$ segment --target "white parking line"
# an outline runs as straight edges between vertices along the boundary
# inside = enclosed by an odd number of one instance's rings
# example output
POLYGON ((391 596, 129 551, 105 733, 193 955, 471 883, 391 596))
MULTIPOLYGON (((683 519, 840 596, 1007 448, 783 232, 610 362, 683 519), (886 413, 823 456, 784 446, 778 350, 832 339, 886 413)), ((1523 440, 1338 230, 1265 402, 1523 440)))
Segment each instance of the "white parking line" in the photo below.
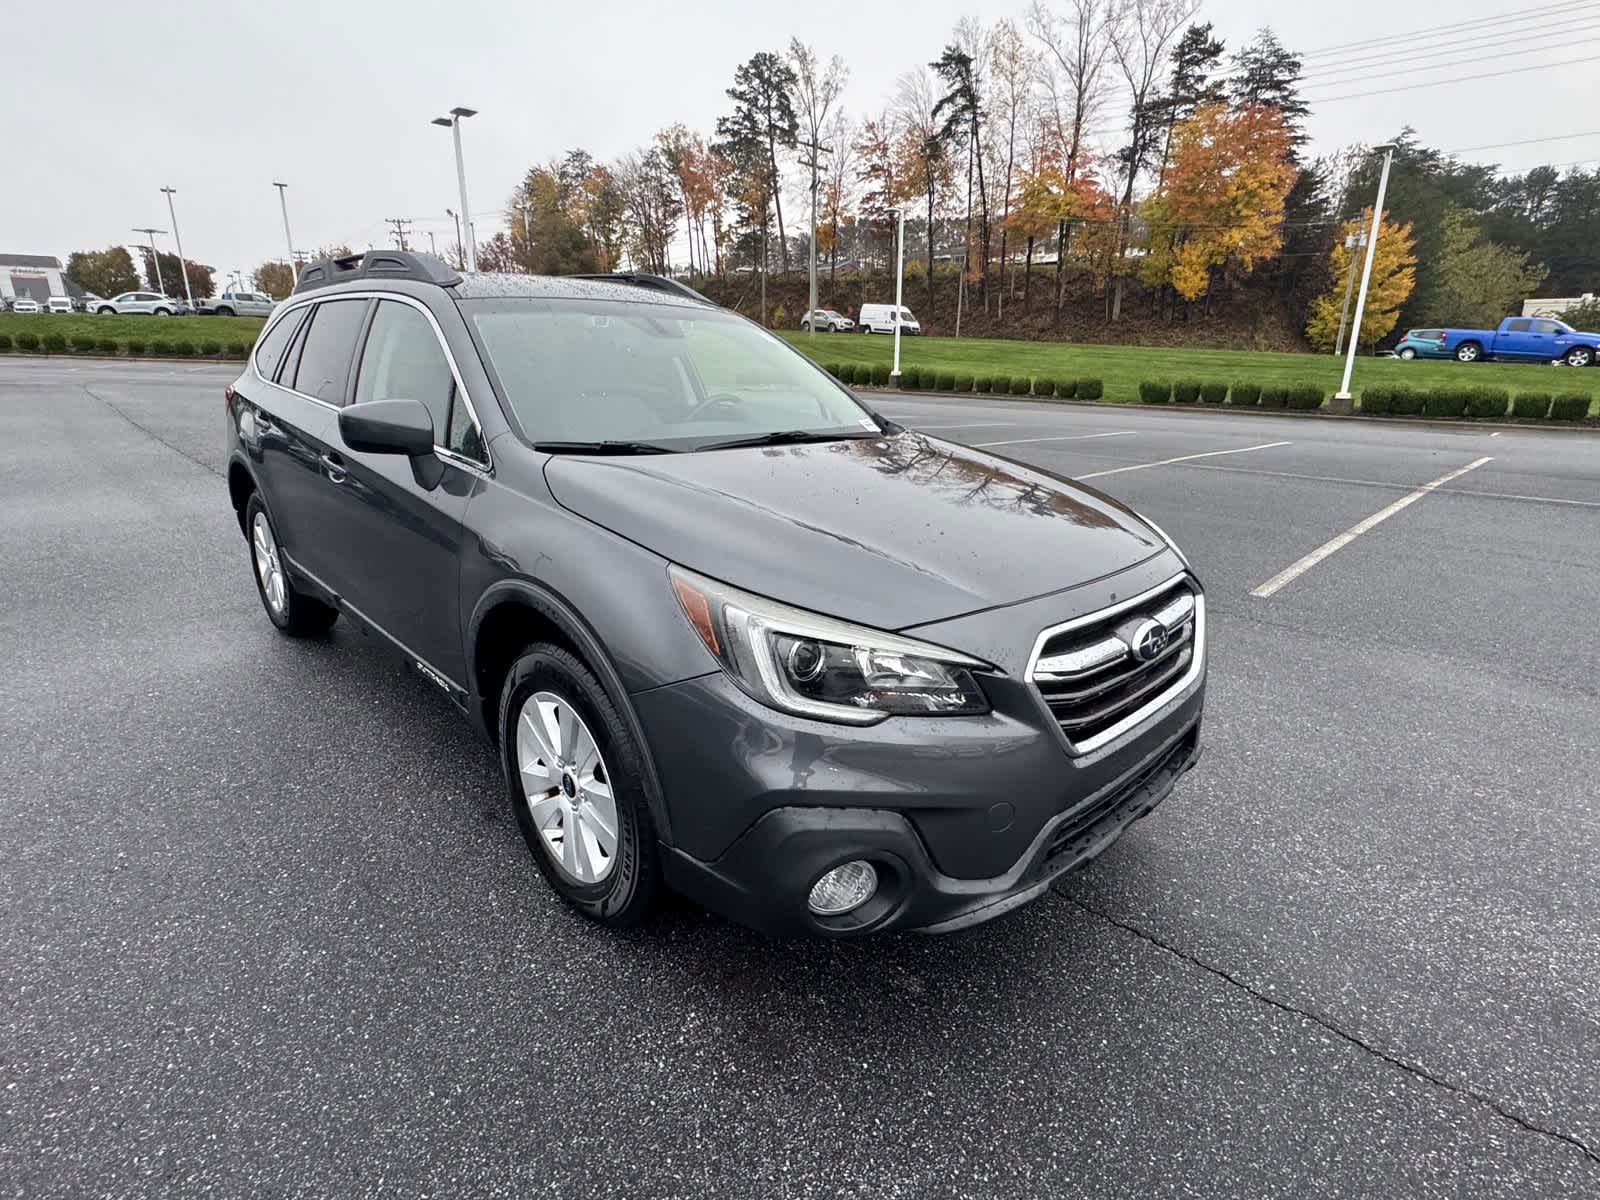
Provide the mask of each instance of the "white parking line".
POLYGON ((978 443, 973 444, 978 448, 1068 440, 1085 440, 1121 436, 1134 436, 1136 431, 1119 431, 1088 434, 1047 436, 978 443))
POLYGON ((1270 597, 1311 568, 1347 545, 1359 536, 1443 485, 1491 461, 1493 456, 1485 456, 1474 461, 1414 490, 1328 541, 1252 591, 1250 595, 1261 598, 1270 597))
MULTIPOLYGON (((927 425, 919 423, 910 424, 910 427, 922 430, 935 430, 981 428, 1010 427, 1015 423, 1012 422, 978 422, 974 423, 948 424, 927 425)), ((892 417, 898 422, 903 423, 914 422, 915 418, 892 417)))
POLYGON ((1090 479, 1217 456, 1236 454, 1290 445, 1291 441, 1277 441, 1251 446, 1191 454, 1147 463, 1135 464, 1074 476, 1078 480, 1090 479))

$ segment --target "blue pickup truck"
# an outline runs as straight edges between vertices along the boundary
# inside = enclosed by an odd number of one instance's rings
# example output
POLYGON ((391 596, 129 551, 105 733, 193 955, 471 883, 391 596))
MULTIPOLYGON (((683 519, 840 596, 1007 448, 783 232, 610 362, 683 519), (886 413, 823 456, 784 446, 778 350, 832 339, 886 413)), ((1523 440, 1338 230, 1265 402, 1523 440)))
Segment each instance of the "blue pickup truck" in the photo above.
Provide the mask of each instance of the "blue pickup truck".
POLYGON ((1600 333, 1576 331, 1562 321, 1541 317, 1506 317, 1496 330, 1454 329, 1412 330, 1396 350, 1401 357, 1453 357, 1458 361, 1467 363, 1484 360, 1551 362, 1561 360, 1572 366, 1591 366, 1600 358, 1600 333), (1418 338, 1418 345, 1407 347, 1412 338, 1418 338))

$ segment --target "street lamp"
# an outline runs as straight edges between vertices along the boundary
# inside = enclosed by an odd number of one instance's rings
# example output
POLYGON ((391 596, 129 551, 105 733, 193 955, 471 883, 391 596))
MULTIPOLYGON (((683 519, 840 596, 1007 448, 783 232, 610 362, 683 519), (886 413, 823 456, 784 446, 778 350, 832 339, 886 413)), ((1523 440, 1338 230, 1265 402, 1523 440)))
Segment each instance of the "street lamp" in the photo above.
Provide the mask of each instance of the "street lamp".
MULTIPOLYGON (((467 190, 460 126, 460 120, 476 115, 476 110, 463 107, 454 107, 449 116, 434 118, 431 123, 440 126, 449 127, 452 131, 456 162, 461 213, 465 219, 470 212, 467 190)), ((465 260, 469 271, 477 271, 475 243, 469 217, 468 222, 465 260)))
POLYGON ((900 350, 902 318, 904 243, 904 207, 895 209, 897 220, 897 258, 893 365, 890 376, 898 387, 900 372, 900 350))
POLYGON ((282 182, 274 182, 273 186, 279 190, 281 207, 284 229, 289 256, 288 260, 291 272, 291 290, 298 282, 298 273, 286 205, 286 189, 288 185, 282 182))
POLYGON ((145 228, 136 228, 132 231, 145 234, 149 239, 153 265, 156 276, 157 291, 165 295, 164 285, 161 275, 158 254, 154 240, 154 235, 158 233, 165 235, 166 231, 147 227, 145 228))
POLYGON ((173 199, 176 189, 169 186, 163 186, 160 190, 166 194, 179 261, 180 272, 183 277, 185 296, 188 307, 193 311, 194 303, 186 263, 184 259, 181 242, 181 237, 176 219, 173 199))
POLYGON ((1346 354, 1346 360, 1340 389, 1330 401, 1329 412, 1348 414, 1353 412, 1354 405, 1350 387, 1354 359, 1359 342, 1359 333, 1362 322, 1386 193, 1395 146, 1391 143, 1373 147, 1373 153, 1382 150, 1384 154, 1371 225, 1367 238, 1366 252, 1358 295, 1355 318, 1346 354))

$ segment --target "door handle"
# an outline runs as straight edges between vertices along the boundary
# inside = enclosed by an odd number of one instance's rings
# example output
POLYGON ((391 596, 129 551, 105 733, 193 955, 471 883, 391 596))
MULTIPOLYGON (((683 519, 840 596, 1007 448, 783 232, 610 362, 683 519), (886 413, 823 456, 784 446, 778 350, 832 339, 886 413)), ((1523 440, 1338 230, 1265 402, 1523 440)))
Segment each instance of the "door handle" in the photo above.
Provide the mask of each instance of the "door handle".
POLYGON ((328 479, 335 484, 342 483, 347 475, 347 470, 344 460, 337 452, 328 452, 321 455, 320 462, 324 472, 328 479))

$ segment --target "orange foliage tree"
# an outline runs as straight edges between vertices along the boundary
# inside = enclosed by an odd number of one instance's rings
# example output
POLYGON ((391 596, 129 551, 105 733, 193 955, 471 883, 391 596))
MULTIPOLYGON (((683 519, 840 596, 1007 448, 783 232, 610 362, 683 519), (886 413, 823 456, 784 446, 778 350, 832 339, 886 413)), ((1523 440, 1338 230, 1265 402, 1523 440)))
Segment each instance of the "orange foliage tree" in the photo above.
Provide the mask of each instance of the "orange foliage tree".
POLYGON ((1183 299, 1194 300, 1208 293, 1215 272, 1248 274, 1258 262, 1280 250, 1284 204, 1297 172, 1291 160, 1292 135, 1281 112, 1273 106, 1250 104, 1235 108, 1221 103, 1204 105, 1173 129, 1171 160, 1161 186, 1139 208, 1148 229, 1148 252, 1140 262, 1139 273, 1149 285, 1170 284, 1183 299))

